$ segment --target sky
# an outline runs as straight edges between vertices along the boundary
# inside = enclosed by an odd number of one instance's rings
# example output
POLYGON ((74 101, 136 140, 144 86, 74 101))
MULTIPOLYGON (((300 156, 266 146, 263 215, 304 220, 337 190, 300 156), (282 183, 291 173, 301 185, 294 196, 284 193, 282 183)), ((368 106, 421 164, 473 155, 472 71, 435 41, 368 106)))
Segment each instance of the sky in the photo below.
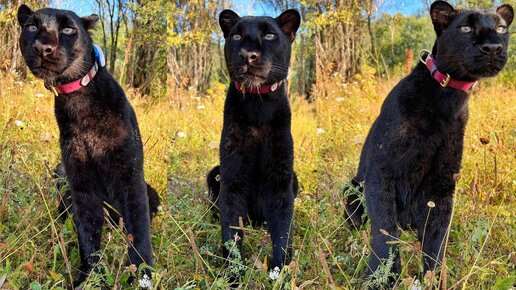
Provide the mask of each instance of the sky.
MULTIPOLYGON (((382 6, 382 10, 392 14, 399 12, 406 15, 413 15, 425 9, 423 0, 386 0, 382 6)), ((96 8, 96 4, 95 0, 51 0, 51 7, 72 10, 76 12, 79 16, 93 14, 96 8)), ((242 1, 233 1, 233 10, 237 12, 240 15, 248 15, 263 16, 271 13, 270 9, 257 1, 244 0, 242 1)))

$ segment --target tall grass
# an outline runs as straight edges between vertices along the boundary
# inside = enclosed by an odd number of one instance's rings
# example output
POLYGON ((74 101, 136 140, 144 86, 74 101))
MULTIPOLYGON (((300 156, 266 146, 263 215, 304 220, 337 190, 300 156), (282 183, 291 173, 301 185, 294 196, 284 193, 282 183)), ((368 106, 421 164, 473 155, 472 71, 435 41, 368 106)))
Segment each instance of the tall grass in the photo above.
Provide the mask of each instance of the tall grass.
MULTIPOLYGON (((356 230, 347 223, 344 213, 343 186, 356 171, 360 150, 371 123, 378 114, 383 99, 399 78, 391 77, 390 81, 376 79, 365 71, 355 83, 343 84, 333 78, 314 90, 316 102, 308 103, 298 97, 292 97, 293 122, 292 127, 295 144, 295 168, 303 189, 295 203, 295 227, 293 263, 284 269, 276 281, 271 281, 264 262, 271 253, 270 238, 264 228, 245 227, 244 251, 239 266, 246 270, 243 289, 326 289, 333 287, 344 289, 360 289, 369 282, 364 276, 366 259, 370 251, 368 225, 356 230), (330 97, 321 96, 323 91, 330 97)), ((229 269, 222 267, 220 225, 212 219, 211 206, 204 183, 206 173, 218 163, 218 150, 226 85, 216 83, 206 96, 184 92, 151 101, 130 91, 128 95, 137 113, 144 142, 146 179, 161 194, 163 209, 152 225, 155 262, 154 284, 166 289, 223 289, 228 286, 229 269)), ((76 236, 71 221, 61 222, 57 215, 58 193, 51 173, 59 159, 58 132, 53 115, 53 98, 39 81, 20 81, 16 75, 0 75, 0 234, 0 289, 59 289, 67 286, 79 262, 76 236)), ((492 81, 481 85, 473 94, 470 104, 470 119, 466 134, 463 167, 457 191, 454 216, 447 253, 447 286, 452 289, 508 289, 514 285, 516 256, 515 248, 516 228, 514 207, 516 203, 516 119, 515 90, 492 81)), ((115 227, 106 227, 100 253, 102 274, 93 274, 86 284, 94 288, 101 284, 127 286, 124 281, 133 269, 125 268, 126 250, 125 236, 115 227)), ((420 247, 412 231, 404 231, 400 240, 403 271, 400 283, 400 289, 410 289, 415 278, 427 285, 433 284, 422 273, 420 247)))

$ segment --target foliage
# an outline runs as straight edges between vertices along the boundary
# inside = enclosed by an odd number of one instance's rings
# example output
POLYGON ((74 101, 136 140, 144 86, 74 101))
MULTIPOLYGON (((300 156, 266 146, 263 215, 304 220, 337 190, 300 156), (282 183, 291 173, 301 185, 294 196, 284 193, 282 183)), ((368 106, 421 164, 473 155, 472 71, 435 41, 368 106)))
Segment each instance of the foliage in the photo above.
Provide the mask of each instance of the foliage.
POLYGON ((405 49, 413 50, 416 60, 421 49, 426 49, 431 50, 435 39, 435 33, 431 22, 427 16, 422 17, 412 16, 404 16, 399 13, 394 15, 384 14, 379 19, 374 22, 373 27, 374 35, 377 45, 377 53, 381 55, 388 69, 397 69, 406 62, 405 49))
POLYGON ((130 11, 134 18, 133 23, 134 27, 128 38, 126 52, 124 59, 127 65, 126 74, 126 83, 139 90, 144 94, 150 94, 156 97, 162 97, 166 95, 167 62, 166 49, 166 25, 167 19, 166 8, 170 6, 168 0, 138 0, 130 3, 130 11))
POLYGON ((218 13, 224 8, 226 8, 227 1, 223 0, 216 0, 198 1, 173 1, 169 13, 167 44, 169 45, 168 56, 169 81, 172 85, 173 89, 189 89, 201 92, 205 92, 210 86, 210 80, 220 81, 219 72, 223 70, 222 51, 221 45, 223 41, 222 34, 219 29, 218 24, 218 13))
MULTIPOLYGON (((244 250, 240 264, 235 264, 236 269, 244 272, 243 289, 327 289, 331 287, 358 289, 375 281, 363 279, 369 250, 368 225, 356 230, 347 223, 343 209, 345 197, 341 190, 356 170, 360 150, 370 125, 378 113, 383 98, 399 78, 388 80, 375 78, 374 71, 366 68, 355 83, 345 84, 335 79, 323 90, 333 92, 331 97, 316 96, 317 102, 309 103, 299 98, 292 99, 296 167, 302 190, 295 203, 295 227, 293 263, 282 271, 277 280, 272 281, 266 268, 267 256, 271 253, 270 238, 264 228, 245 227, 244 250)), ((181 106, 167 99, 152 101, 128 89, 129 96, 138 116, 144 142, 146 175, 148 182, 157 188, 163 201, 163 210, 153 222, 153 242, 155 257, 155 283, 165 289, 227 289, 232 268, 223 267, 219 222, 210 218, 212 205, 206 192, 205 175, 217 163, 225 85, 217 85, 209 89, 209 96, 185 96, 181 106)), ((0 278, 5 274, 6 280, 1 287, 24 288, 61 289, 67 285, 79 262, 76 237, 71 219, 63 223, 57 216, 58 193, 51 172, 59 159, 58 132, 53 115, 53 98, 38 80, 20 81, 18 76, 3 73, 0 77, 0 129, 0 188, 4 189, 0 195, 0 278)), ((503 289, 514 280, 514 243, 516 230, 514 220, 516 166, 513 154, 516 149, 513 114, 514 91, 494 80, 482 83, 473 95, 470 105, 471 117, 466 134, 464 162, 458 189, 451 235, 447 253, 447 286, 481 289, 503 289)), ((131 269, 124 266, 126 255, 125 236, 115 227, 108 226, 105 231, 100 253, 102 273, 93 274, 87 285, 126 285, 127 278, 132 275, 131 269)), ((420 248, 412 231, 403 231, 400 241, 403 273, 399 281, 400 289, 409 289, 415 283, 426 283, 421 268, 420 248)))

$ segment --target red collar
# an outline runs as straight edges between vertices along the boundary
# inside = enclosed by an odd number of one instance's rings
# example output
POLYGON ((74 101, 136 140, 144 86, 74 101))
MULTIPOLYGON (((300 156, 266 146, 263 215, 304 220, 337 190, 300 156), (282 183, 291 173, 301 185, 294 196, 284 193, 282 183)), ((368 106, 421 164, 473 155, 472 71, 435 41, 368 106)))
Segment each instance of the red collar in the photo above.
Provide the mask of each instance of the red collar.
POLYGON ((244 93, 259 94, 265 94, 276 91, 285 81, 286 80, 282 80, 280 81, 270 85, 264 85, 257 87, 245 87, 242 83, 236 82, 234 82, 235 88, 240 91, 244 93))
POLYGON ((59 94, 66 94, 74 92, 88 85, 93 79, 97 73, 99 68, 97 62, 95 62, 93 66, 89 72, 86 75, 79 79, 69 83, 53 86, 45 84, 45 87, 52 92, 56 96, 59 94))
POLYGON ((432 77, 443 87, 449 87, 467 92, 471 91, 474 86, 475 86, 477 82, 471 82, 456 80, 451 78, 449 74, 444 74, 438 70, 435 61, 432 57, 431 53, 426 50, 422 50, 420 54, 420 59, 426 66, 429 70, 432 77), (423 59, 423 53, 427 53, 426 59, 423 59))

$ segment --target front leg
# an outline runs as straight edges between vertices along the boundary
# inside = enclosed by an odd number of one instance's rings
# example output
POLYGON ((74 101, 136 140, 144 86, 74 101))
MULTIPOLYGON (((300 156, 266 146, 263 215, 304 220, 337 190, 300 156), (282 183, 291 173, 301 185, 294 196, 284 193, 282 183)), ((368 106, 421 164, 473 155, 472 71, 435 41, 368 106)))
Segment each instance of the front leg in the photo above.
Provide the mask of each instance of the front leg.
POLYGON ((87 278, 92 267, 98 262, 100 258, 97 252, 100 251, 102 228, 104 222, 103 209, 103 195, 98 184, 98 176, 95 170, 89 164, 76 159, 63 157, 67 180, 70 186, 71 196, 71 210, 75 227, 77 232, 81 263, 79 276, 74 280, 74 286, 78 286, 87 278))
POLYGON ((424 274, 428 271, 436 271, 441 265, 445 250, 446 237, 451 217, 452 211, 453 197, 451 194, 436 200, 432 200, 433 204, 429 207, 427 203, 421 205, 419 211, 421 215, 418 219, 418 239, 422 242, 422 246, 424 266, 424 274))
POLYGON ((222 179, 220 196, 218 201, 218 205, 220 210, 220 217, 222 233, 223 251, 223 257, 229 262, 237 257, 230 251, 228 242, 236 241, 237 250, 241 253, 243 234, 241 227, 240 218, 244 224, 247 223, 247 218, 248 214, 247 207, 247 186, 244 182, 225 177, 221 174, 222 179))
MULTIPOLYGON (((240 228, 241 224, 240 219, 245 225, 248 221, 248 197, 251 195, 252 185, 249 175, 249 169, 245 166, 247 163, 244 156, 238 153, 228 153, 224 152, 221 156, 220 175, 221 181, 220 194, 218 200, 218 205, 220 212, 220 217, 222 234, 223 252, 223 256, 226 260, 226 265, 231 265, 232 260, 236 259, 241 255, 242 241, 244 237, 243 230, 240 228), (235 241, 237 249, 228 249, 230 241, 235 241), (238 253, 233 252, 236 250, 238 253)), ((241 261, 235 261, 237 264, 241 261)), ((234 273, 236 277, 239 274, 234 273)))
POLYGON ((278 267, 280 270, 284 265, 289 264, 292 254, 292 237, 294 202, 294 197, 298 194, 293 192, 298 188, 296 178, 293 171, 293 142, 289 127, 285 126, 282 130, 277 129, 273 142, 272 153, 270 163, 265 169, 266 175, 263 195, 266 206, 265 211, 265 216, 270 232, 273 245, 273 258, 271 268, 278 267))
POLYGON ((100 250, 102 228, 104 219, 103 220, 102 199, 95 192, 77 191, 75 189, 72 193, 72 210, 74 223, 77 231, 81 261, 80 272, 79 276, 74 282, 74 287, 80 285, 87 277, 92 267, 99 261, 99 256, 95 253, 100 250))
POLYGON ((368 267, 368 274, 372 274, 389 259, 391 255, 394 255, 394 264, 390 272, 399 273, 400 269, 400 260, 397 246, 391 242, 396 241, 399 237, 399 233, 397 224, 398 218, 394 189, 384 184, 381 179, 386 177, 380 175, 378 171, 372 171, 370 175, 369 173, 364 185, 367 209, 371 224, 371 240, 372 252, 370 256, 368 267))
POLYGON ((266 202, 266 218, 271 236, 273 247, 273 258, 270 266, 271 270, 277 267, 280 269, 285 265, 289 265, 292 255, 292 234, 293 222, 294 200, 293 192, 290 185, 290 189, 286 191, 271 195, 266 202))
MULTIPOLYGON (((124 198, 123 203, 122 214, 127 234, 129 245, 128 247, 129 263, 138 266, 143 263, 145 263, 151 267, 153 264, 152 248, 150 234, 150 221, 149 206, 147 192, 147 186, 143 178, 121 188, 127 188, 129 192, 119 194, 116 198, 124 198)), ((150 276, 149 271, 144 272, 150 276)))
POLYGON ((434 166, 430 172, 428 177, 421 186, 420 191, 423 197, 419 205, 417 221, 418 231, 418 237, 422 244, 424 267, 424 275, 428 271, 437 271, 442 265, 443 258, 445 253, 448 231, 452 216, 454 195, 456 183, 460 175, 460 171, 463 151, 464 119, 460 119, 462 126, 455 126, 455 130, 446 141, 436 154, 437 158, 434 166))

